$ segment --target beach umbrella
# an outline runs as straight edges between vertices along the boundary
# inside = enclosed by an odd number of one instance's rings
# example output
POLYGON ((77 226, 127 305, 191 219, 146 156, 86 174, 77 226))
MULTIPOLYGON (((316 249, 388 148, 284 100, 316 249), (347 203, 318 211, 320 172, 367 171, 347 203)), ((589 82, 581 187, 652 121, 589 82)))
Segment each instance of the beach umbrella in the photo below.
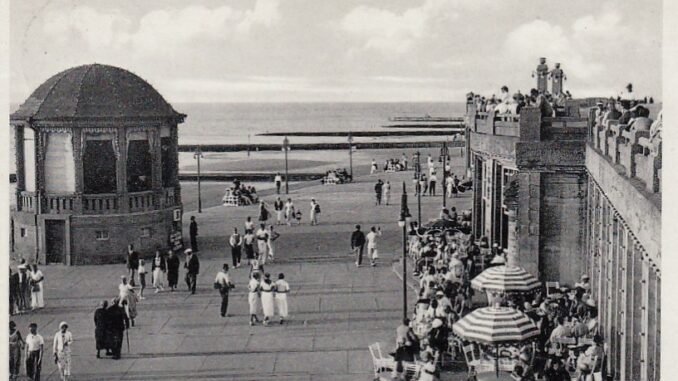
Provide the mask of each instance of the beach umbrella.
POLYGON ((498 293, 524 293, 531 292, 541 287, 541 283, 537 279, 524 269, 518 266, 506 266, 504 265, 491 267, 485 270, 471 281, 471 287, 477 290, 498 293))
POLYGON ((496 359, 495 366, 497 377, 499 373, 499 346, 520 343, 536 339, 540 332, 536 325, 527 315, 513 308, 493 306, 495 307, 486 307, 477 309, 468 314, 457 322, 453 324, 453 333, 467 341, 488 345, 495 345, 496 353, 496 359))

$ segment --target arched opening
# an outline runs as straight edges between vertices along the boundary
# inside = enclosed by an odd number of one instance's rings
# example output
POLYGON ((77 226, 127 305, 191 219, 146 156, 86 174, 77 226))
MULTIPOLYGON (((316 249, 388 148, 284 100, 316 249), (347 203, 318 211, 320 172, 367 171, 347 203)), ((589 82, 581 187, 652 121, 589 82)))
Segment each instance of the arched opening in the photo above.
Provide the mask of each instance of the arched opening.
POLYGON ((150 151, 150 146, 148 140, 131 140, 128 142, 127 161, 127 186, 129 192, 137 192, 152 190, 152 159, 150 151))
POLYGON ((83 176, 84 194, 117 193, 116 169, 116 163, 117 161, 113 145, 113 140, 86 140, 83 155, 83 176))

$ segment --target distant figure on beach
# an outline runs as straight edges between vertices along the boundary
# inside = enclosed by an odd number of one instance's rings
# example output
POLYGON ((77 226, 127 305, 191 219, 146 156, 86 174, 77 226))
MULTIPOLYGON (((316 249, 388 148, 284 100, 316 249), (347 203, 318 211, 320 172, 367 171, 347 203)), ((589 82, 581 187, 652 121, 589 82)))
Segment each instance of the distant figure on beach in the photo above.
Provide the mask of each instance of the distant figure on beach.
POLYGON ((381 205, 382 193, 383 183, 381 179, 378 179, 378 180, 374 187, 376 200, 375 202, 375 206, 377 205, 381 205))
POLYGON ((191 216, 190 219, 189 231, 191 248, 193 252, 197 252, 198 250, 197 238, 198 234, 198 226, 194 216, 191 216))
POLYGON ((362 263, 363 252, 365 243, 365 236, 361 230, 360 225, 356 225, 355 228, 356 230, 352 233, 351 238, 351 250, 352 254, 356 254, 356 261, 355 263, 357 267, 360 267, 362 263))
POLYGON ((408 170, 408 162, 407 157, 404 151, 402 154, 401 160, 403 168, 403 170, 408 170))
POLYGON ((372 159, 371 166, 370 174, 373 174, 377 172, 378 168, 378 166, 375 159, 372 159))
POLYGON ((276 213, 276 224, 278 225, 282 224, 282 220, 283 214, 284 204, 280 197, 277 197, 274 203, 274 209, 276 213))
POLYGON ((265 222, 268 220, 269 216, 269 212, 264 201, 261 201, 260 203, 258 220, 261 222, 265 222))
POLYGON ((242 255, 241 251, 243 240, 242 236, 238 233, 238 229, 234 227, 233 233, 229 239, 229 245, 231 248, 232 259, 232 263, 234 268, 239 268, 241 260, 241 255, 242 255))
POLYGON ((390 199, 391 190, 391 186, 389 181, 387 181, 383 186, 383 194, 384 200, 386 205, 389 205, 390 199))
POLYGON ((319 204, 317 203, 315 199, 311 200, 310 221, 311 225, 317 225, 318 223, 318 216, 321 212, 319 204))
POLYGON ((282 182, 282 177, 280 173, 278 171, 275 176, 274 181, 276 188, 276 194, 280 194, 280 190, 282 182))

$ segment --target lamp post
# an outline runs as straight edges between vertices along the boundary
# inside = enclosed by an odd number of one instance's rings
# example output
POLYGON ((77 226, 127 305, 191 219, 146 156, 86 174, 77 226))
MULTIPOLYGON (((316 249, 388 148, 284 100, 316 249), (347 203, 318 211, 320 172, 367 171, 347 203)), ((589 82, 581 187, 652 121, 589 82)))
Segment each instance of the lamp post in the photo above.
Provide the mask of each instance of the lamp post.
POLYGON ((446 183, 447 177, 446 164, 448 156, 448 154, 447 141, 445 141, 441 150, 442 164, 442 174, 443 172, 442 179, 442 183, 443 187, 442 188, 443 208, 447 207, 446 206, 446 183))
POLYGON ((283 149, 285 157, 285 192, 287 195, 289 190, 288 185, 288 158, 289 144, 289 140, 286 136, 283 141, 283 149))
POLYGON ((403 239, 402 268, 403 292, 403 319, 406 319, 408 315, 407 304, 407 233, 407 226, 409 225, 411 216, 407 204, 407 200, 406 185, 403 181, 403 190, 401 198, 401 206, 400 217, 397 224, 402 228, 403 239))
POLYGON ((200 147, 199 144, 196 149, 194 154, 194 158, 197 159, 197 178, 198 200, 198 213, 202 213, 201 191, 201 172, 200 159, 204 157, 200 147))
POLYGON ((248 139, 247 152, 247 156, 250 157, 250 151, 251 147, 250 142, 250 134, 248 134, 248 139))
MULTIPOLYGON (((418 182, 420 181, 421 173, 420 152, 416 150, 415 157, 415 178, 418 182)), ((421 227, 421 187, 419 187, 419 191, 417 192, 418 200, 418 226, 421 227)))
POLYGON ((352 134, 349 130, 347 139, 348 141, 350 169, 350 171, 351 181, 353 177, 352 166, 352 145, 353 139, 352 134))

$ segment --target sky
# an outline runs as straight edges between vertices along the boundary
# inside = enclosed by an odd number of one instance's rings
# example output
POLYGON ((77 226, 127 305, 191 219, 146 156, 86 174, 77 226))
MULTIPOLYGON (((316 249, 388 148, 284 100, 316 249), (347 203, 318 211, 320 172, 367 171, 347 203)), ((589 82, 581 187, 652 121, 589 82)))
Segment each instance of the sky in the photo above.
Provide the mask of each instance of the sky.
POLYGON ((567 78, 565 86, 576 97, 613 95, 631 81, 639 94, 660 98, 662 89, 662 4, 661 0, 637 1, 620 0, 612 2, 521 0, 382 0, 362 1, 274 0, 192 1, 12 0, 10 4, 10 102, 21 103, 42 81, 69 67, 91 63, 109 64, 127 69, 147 80, 170 102, 273 102, 344 101, 367 102, 424 101, 459 102, 469 90, 485 94, 499 93, 501 85, 525 91, 535 86, 531 74, 542 55, 551 63, 560 62, 567 78))

